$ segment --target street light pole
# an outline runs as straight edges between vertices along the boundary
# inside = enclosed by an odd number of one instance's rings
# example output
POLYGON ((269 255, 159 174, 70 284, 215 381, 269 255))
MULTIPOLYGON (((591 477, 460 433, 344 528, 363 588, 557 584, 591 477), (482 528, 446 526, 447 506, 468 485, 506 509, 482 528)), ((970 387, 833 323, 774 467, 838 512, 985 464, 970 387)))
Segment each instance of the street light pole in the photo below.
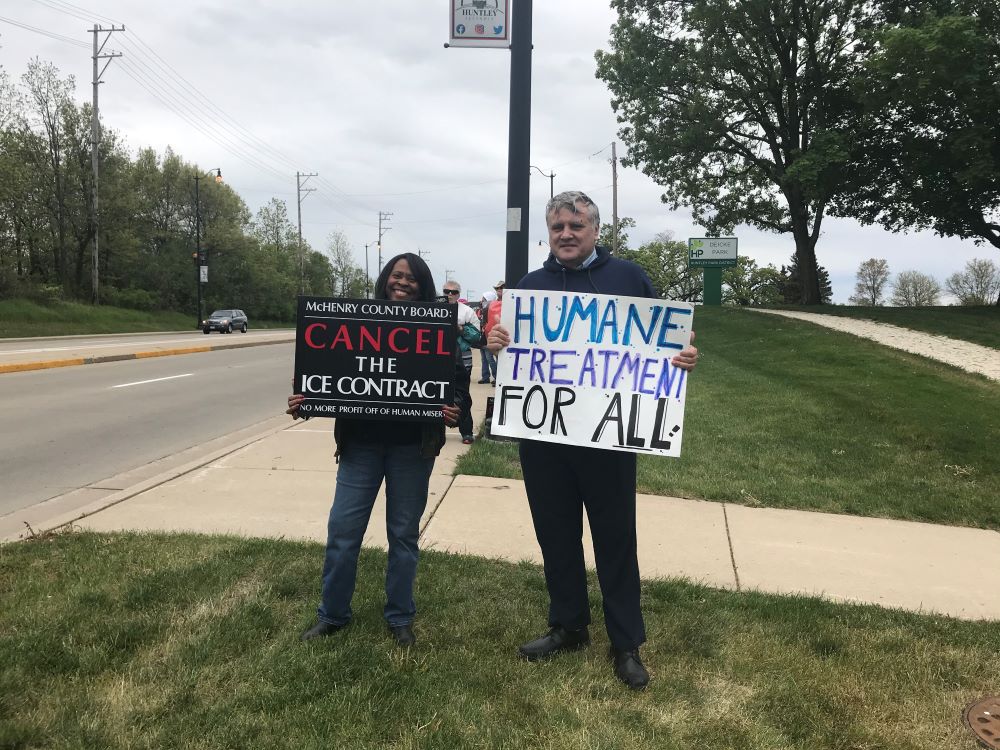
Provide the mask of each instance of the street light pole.
POLYGON ((199 173, 193 176, 195 183, 196 232, 196 245, 195 262, 197 297, 198 303, 196 328, 201 326, 203 321, 202 308, 202 302, 203 264, 206 269, 205 273, 207 278, 207 264, 203 263, 204 259, 202 253, 200 233, 201 222, 200 199, 200 180, 205 176, 210 176, 213 171, 216 184, 222 182, 221 168, 214 168, 203 174, 199 173))
POLYGON ((550 182, 550 201, 554 196, 554 173, 550 171, 548 175, 538 167, 530 164, 529 173, 531 169, 537 170, 541 175, 549 178, 550 182))

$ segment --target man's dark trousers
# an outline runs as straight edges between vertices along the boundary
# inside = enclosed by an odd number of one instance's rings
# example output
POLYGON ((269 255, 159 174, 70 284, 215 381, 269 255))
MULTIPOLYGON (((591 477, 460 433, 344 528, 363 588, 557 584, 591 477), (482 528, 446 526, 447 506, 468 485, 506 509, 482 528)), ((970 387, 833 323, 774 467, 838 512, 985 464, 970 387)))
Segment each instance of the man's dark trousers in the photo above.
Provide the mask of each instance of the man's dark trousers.
POLYGON ((590 617, 583 547, 583 508, 587 510, 594 547, 596 566, 602 593, 605 621, 611 644, 618 650, 633 650, 645 642, 645 629, 640 607, 640 581, 637 557, 636 526, 636 455, 631 453, 527 440, 520 442, 520 456, 525 484, 537 539, 543 555, 545 577, 550 598, 549 625, 573 630, 589 625, 590 617))

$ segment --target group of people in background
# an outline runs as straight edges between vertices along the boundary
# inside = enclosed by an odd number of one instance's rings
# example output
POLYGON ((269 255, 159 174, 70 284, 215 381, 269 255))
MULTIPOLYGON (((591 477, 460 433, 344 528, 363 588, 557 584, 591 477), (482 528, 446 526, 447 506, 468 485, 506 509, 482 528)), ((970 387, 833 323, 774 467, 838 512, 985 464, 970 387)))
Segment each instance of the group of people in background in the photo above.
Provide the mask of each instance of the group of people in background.
MULTIPOLYGON (((498 322, 504 282, 482 297, 480 318, 460 300, 461 285, 450 279, 441 290, 448 301, 458 305, 455 403, 442 405, 443 423, 374 422, 338 417, 334 430, 338 468, 334 501, 330 512, 317 622, 301 635, 303 641, 332 635, 349 624, 360 549, 380 485, 385 482, 388 549, 384 617, 395 643, 406 648, 415 644, 413 588, 417 569, 419 522, 426 505, 431 470, 445 440, 445 426, 458 426, 465 443, 473 440, 469 386, 473 364, 472 348, 481 347, 482 383, 495 383, 497 356, 510 342, 509 332, 498 322)), ((636 453, 522 439, 518 448, 535 533, 543 556, 544 576, 549 597, 548 632, 518 647, 521 658, 536 661, 589 646, 590 610, 582 541, 584 509, 590 521, 613 672, 629 689, 642 690, 650 679, 638 651, 646 637, 640 602, 636 525, 636 453)), ((638 265, 615 257, 597 243, 600 227, 599 209, 587 195, 573 191, 554 196, 545 207, 551 253, 541 269, 526 274, 516 288, 656 298, 649 276, 638 265)), ((375 298, 394 301, 431 301, 437 297, 431 271, 417 254, 405 253, 390 260, 376 281, 375 298)), ((690 371, 697 364, 698 350, 691 344, 671 359, 674 366, 690 371)), ((302 394, 289 395, 287 413, 298 420, 302 394)))

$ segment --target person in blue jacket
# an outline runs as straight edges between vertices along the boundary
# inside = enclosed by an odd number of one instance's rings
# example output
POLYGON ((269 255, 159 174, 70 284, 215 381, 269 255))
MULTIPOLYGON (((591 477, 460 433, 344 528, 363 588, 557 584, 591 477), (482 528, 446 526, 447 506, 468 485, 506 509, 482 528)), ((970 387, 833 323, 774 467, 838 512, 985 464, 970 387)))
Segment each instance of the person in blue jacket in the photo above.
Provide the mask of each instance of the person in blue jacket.
MULTIPOLYGON (((644 689, 650 678, 638 652, 646 637, 640 602, 640 579, 637 555, 636 516, 636 453, 521 439, 519 448, 521 465, 536 536, 542 552, 546 584, 550 599, 547 634, 520 646, 519 653, 530 662, 589 645, 589 607, 582 537, 582 512, 587 509, 615 675, 631 689, 644 689)), ((516 288, 657 298, 648 276, 639 265, 613 256, 606 248, 597 245, 600 227, 599 208, 583 192, 571 191, 555 195, 545 207, 551 253, 541 269, 530 272, 516 284, 516 288)), ((689 370, 697 364, 698 350, 691 344, 671 359, 674 366, 689 370)), ((510 343, 509 332, 501 326, 492 327, 486 344, 496 353, 510 343)))

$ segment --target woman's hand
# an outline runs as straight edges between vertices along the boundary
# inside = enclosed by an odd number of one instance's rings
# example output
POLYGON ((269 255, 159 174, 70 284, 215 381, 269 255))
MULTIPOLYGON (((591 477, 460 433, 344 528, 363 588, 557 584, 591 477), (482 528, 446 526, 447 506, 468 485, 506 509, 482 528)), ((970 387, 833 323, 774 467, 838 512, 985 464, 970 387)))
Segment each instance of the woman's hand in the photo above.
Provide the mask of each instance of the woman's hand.
MULTIPOLYGON (((288 397, 288 408, 285 413, 291 415, 295 421, 300 418, 299 411, 300 406, 306 397, 301 394, 294 394, 288 397)), ((305 419, 308 417, 302 416, 301 418, 305 419)))
POLYGON ((460 414, 460 408, 456 405, 443 405, 442 409, 446 426, 453 427, 458 425, 460 414))
MULTIPOLYGON (((671 363, 676 367, 686 370, 691 370, 696 366, 698 359, 698 349, 691 344, 671 359, 671 363)), ((695 337, 695 333, 693 330, 690 335, 690 343, 693 344, 695 337)))
POLYGON ((487 347, 491 353, 495 355, 503 348, 509 345, 510 339, 508 331, 502 326, 498 324, 492 327, 487 337, 487 347))

